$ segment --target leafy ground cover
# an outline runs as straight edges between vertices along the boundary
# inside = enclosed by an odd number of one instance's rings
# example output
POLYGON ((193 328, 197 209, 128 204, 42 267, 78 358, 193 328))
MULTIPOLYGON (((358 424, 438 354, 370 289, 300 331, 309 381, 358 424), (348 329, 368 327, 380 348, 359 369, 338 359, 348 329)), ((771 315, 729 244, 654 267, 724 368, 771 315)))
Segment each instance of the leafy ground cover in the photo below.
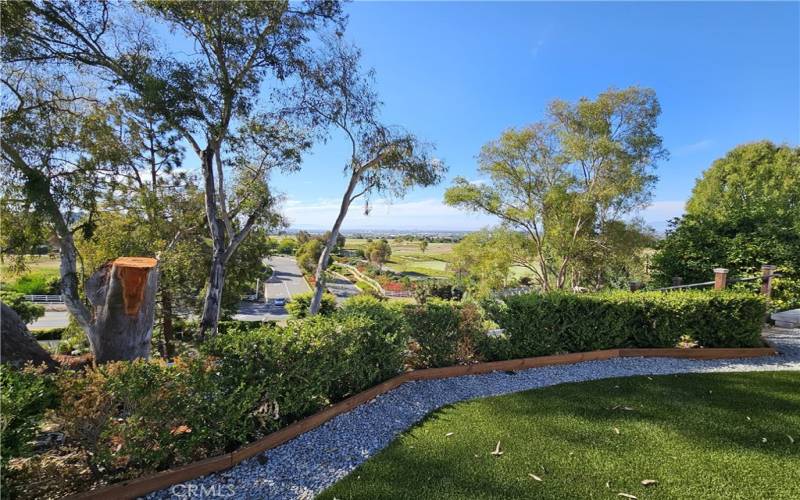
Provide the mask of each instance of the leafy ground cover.
POLYGON ((517 498, 726 498, 800 498, 800 371, 724 374, 700 374, 612 379, 563 385, 454 405, 436 412, 320 496, 324 499, 383 498, 458 498, 462 499, 517 498))

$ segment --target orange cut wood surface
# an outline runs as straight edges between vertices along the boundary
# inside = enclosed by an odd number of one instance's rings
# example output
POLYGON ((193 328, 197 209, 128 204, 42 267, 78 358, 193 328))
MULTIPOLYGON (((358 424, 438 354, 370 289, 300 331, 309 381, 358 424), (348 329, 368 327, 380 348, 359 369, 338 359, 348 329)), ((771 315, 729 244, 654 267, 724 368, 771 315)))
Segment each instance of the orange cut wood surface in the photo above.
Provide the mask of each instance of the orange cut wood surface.
POLYGON ((113 264, 118 267, 141 268, 147 268, 147 269, 155 267, 159 261, 157 259, 149 257, 119 257, 113 261, 113 264))
POLYGON ((117 275, 122 284, 125 315, 134 316, 138 313, 143 302, 148 275, 151 268, 155 267, 157 263, 157 259, 145 257, 120 257, 113 262, 116 269, 117 275))

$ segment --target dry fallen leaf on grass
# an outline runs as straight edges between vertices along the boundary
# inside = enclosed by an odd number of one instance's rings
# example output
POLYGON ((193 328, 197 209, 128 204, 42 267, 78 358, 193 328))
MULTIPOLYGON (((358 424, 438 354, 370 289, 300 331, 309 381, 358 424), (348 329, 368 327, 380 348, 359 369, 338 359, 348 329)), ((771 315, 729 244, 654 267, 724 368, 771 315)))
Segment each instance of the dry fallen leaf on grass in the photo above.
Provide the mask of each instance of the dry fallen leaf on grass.
POLYGON ((501 445, 500 441, 498 441, 495 449, 492 453, 491 451, 491 455, 498 457, 502 455, 503 453, 500 449, 500 445, 501 445))
POLYGON ((535 475, 531 473, 528 474, 528 475, 535 480, 541 482, 543 481, 540 477, 535 475))
POLYGON ((791 444, 794 444, 795 440, 794 439, 792 436, 787 434, 788 435, 786 435, 789 440, 791 444))
POLYGON ((619 435, 620 434, 620 430, 614 426, 613 431, 616 432, 614 433, 619 435))
POLYGON ((635 496, 630 494, 620 492, 619 494, 618 492, 618 496, 620 496, 633 500, 638 500, 638 497, 635 496))
POLYGON ((649 479, 644 479, 646 480, 642 480, 641 483, 644 486, 652 486, 658 484, 658 482, 657 480, 649 479))
POLYGON ((749 421, 751 421, 751 418, 748 416, 745 418, 749 421))
POLYGON ((610 488, 610 482, 607 481, 605 484, 606 488, 610 488))
POLYGON ((445 437, 448 437, 454 434, 454 432, 449 432, 445 434, 445 437))
POLYGON ((762 443, 767 443, 767 439, 766 437, 762 437, 761 439, 762 443))

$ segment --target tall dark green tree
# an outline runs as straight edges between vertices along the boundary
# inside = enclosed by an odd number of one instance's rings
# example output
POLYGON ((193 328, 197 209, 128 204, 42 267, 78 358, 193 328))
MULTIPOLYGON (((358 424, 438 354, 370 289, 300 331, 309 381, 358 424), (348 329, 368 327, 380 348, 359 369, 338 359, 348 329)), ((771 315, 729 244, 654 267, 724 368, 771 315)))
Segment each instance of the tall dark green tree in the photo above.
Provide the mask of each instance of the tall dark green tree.
POLYGON ((763 141, 738 146, 713 163, 697 182, 687 203, 687 214, 671 222, 667 234, 653 258, 653 278, 657 285, 668 285, 673 277, 682 277, 686 283, 710 280, 714 266, 728 268, 733 276, 758 274, 761 264, 777 265, 784 277, 776 282, 775 293, 776 307, 797 307, 800 303, 800 148, 763 141))

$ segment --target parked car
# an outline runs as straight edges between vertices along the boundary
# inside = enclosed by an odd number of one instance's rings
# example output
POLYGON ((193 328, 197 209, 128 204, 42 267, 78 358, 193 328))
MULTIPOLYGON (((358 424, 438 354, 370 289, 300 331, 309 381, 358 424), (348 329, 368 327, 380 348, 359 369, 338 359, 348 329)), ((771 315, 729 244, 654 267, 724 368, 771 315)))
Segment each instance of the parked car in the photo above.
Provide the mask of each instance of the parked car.
POLYGON ((279 306, 284 306, 286 303, 286 299, 282 298, 276 298, 274 302, 274 305, 279 306))

